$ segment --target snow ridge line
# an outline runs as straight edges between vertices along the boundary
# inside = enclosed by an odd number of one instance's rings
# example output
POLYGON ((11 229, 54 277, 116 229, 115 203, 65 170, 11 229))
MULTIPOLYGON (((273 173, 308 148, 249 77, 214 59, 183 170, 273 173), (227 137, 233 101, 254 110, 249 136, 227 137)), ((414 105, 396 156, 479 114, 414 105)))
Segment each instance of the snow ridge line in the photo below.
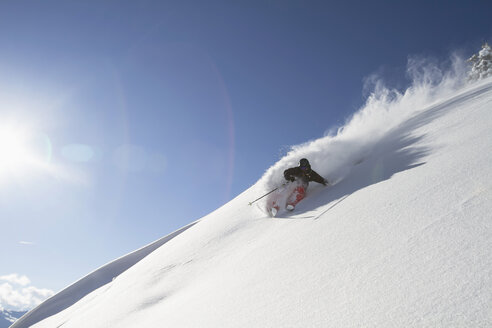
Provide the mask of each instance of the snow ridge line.
POLYGON ((53 296, 23 316, 13 324, 10 328, 18 328, 29 327, 43 320, 64 310, 74 304, 93 291, 109 283, 115 278, 133 266, 154 251, 169 241, 187 230, 196 224, 201 220, 197 220, 166 236, 152 243, 111 262, 103 266, 84 277, 53 296))

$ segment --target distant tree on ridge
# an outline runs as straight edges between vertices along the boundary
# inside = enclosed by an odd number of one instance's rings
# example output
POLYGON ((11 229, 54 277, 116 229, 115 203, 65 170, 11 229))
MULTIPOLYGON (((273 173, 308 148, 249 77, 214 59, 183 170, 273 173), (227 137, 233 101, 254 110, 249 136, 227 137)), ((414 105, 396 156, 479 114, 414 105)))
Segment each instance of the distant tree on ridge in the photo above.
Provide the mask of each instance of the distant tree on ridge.
POLYGON ((472 65, 471 69, 468 75, 468 80, 472 81, 476 81, 487 77, 492 76, 492 50, 486 41, 482 46, 482 48, 477 55, 475 54, 467 60, 472 65))

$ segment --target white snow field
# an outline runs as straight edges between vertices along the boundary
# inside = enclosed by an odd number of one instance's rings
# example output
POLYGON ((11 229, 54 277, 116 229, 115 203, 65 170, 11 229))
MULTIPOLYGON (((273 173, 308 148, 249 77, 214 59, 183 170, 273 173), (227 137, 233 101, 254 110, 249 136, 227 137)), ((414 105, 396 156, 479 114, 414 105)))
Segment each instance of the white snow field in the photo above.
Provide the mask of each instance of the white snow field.
POLYGON ((402 95, 385 90, 369 98, 368 103, 338 133, 296 147, 266 172, 257 183, 227 204, 196 222, 146 248, 121 258, 95 271, 45 302, 15 323, 12 327, 61 328, 137 327, 492 327, 492 79, 459 88, 444 77, 439 84, 415 84, 402 95), (276 218, 269 218, 264 211, 267 197, 249 207, 248 203, 282 182, 282 171, 306 156, 316 171, 335 184, 329 187, 311 183, 307 196, 292 213, 281 211, 276 218))

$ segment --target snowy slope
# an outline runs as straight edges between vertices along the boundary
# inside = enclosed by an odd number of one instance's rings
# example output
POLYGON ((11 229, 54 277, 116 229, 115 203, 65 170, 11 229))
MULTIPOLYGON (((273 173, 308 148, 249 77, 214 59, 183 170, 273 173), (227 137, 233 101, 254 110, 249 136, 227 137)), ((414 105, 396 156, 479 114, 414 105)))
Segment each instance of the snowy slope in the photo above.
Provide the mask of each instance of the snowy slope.
POLYGON ((111 272, 111 263, 82 279, 97 280, 101 269, 104 277, 98 284, 75 284, 45 302, 18 321, 13 328, 27 327, 36 322, 35 327, 278 327, 492 327, 492 105, 492 79, 479 84, 459 89, 441 85, 421 89, 417 86, 396 98, 375 97, 335 136, 329 136, 296 147, 268 171, 259 182, 230 202, 186 229, 166 238, 163 244, 135 260, 125 256, 118 260, 125 268, 111 272), (317 171, 337 184, 331 187, 311 184, 307 198, 291 213, 272 219, 263 212, 264 202, 256 206, 247 206, 249 202, 280 182, 282 169, 301 158, 308 157, 317 171))

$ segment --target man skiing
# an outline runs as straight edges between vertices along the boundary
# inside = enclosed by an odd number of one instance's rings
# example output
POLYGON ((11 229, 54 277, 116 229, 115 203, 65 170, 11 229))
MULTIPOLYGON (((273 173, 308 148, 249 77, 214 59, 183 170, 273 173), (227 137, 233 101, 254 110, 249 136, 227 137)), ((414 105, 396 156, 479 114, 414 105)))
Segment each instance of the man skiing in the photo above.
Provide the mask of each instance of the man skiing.
MULTIPOLYGON (((304 198, 310 181, 313 181, 322 184, 326 186, 328 183, 328 181, 322 177, 316 172, 312 170, 311 166, 309 162, 306 158, 302 158, 299 162, 299 166, 286 169, 284 172, 284 176, 286 180, 293 182, 297 181, 297 185, 292 193, 288 198, 286 204, 286 209, 290 211, 294 210, 296 204, 300 202, 304 198)), ((274 201, 271 211, 271 215, 275 216, 279 209, 278 204, 274 201)))

